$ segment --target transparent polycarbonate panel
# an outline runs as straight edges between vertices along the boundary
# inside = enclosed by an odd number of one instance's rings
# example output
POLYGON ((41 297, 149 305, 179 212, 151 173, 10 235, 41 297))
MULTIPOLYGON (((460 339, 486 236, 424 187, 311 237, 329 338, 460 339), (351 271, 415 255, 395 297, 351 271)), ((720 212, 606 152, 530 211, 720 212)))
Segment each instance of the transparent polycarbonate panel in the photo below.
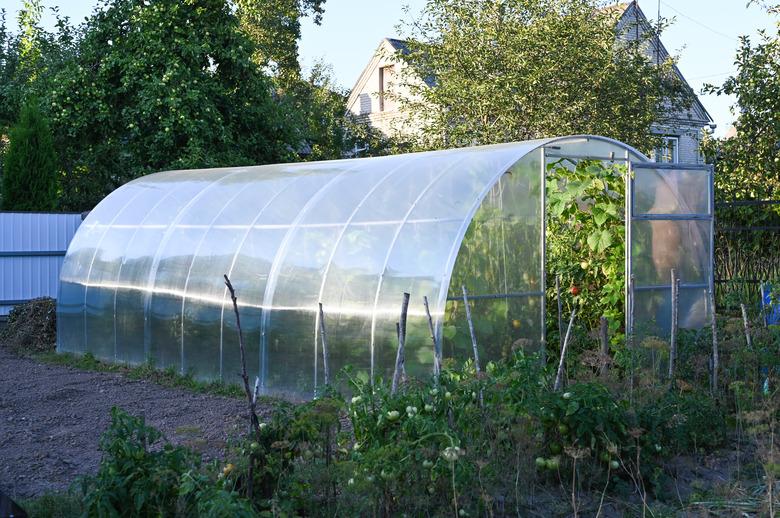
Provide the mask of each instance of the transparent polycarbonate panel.
POLYGON ((407 323, 407 338, 405 346, 406 367, 409 374, 414 375, 429 371, 433 359, 427 318, 424 310, 423 297, 427 296, 432 311, 436 310, 441 285, 450 251, 463 222, 456 219, 437 223, 427 222, 407 222, 402 229, 388 259, 375 310, 374 351, 375 373, 385 378, 393 372, 397 342, 395 324, 399 319, 404 292, 411 294, 407 323))
MULTIPOLYGON (((390 177, 405 161, 390 161, 385 158, 357 171, 348 170, 322 187, 315 197, 311 198, 301 210, 295 228, 285 236, 284 247, 277 259, 278 268, 274 270, 272 299, 268 305, 274 308, 267 313, 267 335, 270 339, 263 355, 264 374, 263 379, 264 387, 270 390, 287 390, 291 383, 294 391, 312 392, 315 388, 316 328, 318 305, 322 300, 323 282, 338 246, 349 224, 371 194, 383 186, 382 180, 390 177)), ((338 336, 334 336, 331 342, 334 356, 339 357, 338 336)))
MULTIPOLYGON (((322 287, 322 300, 324 311, 330 349, 330 368, 334 373, 349 365, 366 373, 371 369, 371 317, 380 273, 384 265, 387 246, 395 235, 398 225, 384 225, 368 223, 352 223, 345 230, 336 248, 322 287)), ((318 343, 317 348, 317 382, 322 383, 322 358, 318 343)), ((380 193, 376 192, 370 199, 374 199, 380 193)), ((372 204, 366 203, 366 208, 372 204)))
MULTIPOLYGON (((665 337, 669 336, 671 325, 672 306, 671 301, 671 288, 660 288, 656 289, 640 290, 635 291, 634 303, 635 327, 637 336, 642 337, 652 336, 665 337)), ((708 324, 711 316, 706 289, 681 287, 679 292, 678 313, 678 324, 681 329, 698 329, 708 324)))
MULTIPOLYGON (((158 263, 149 297, 148 315, 151 343, 157 344, 161 363, 171 367, 177 365, 182 373, 188 372, 183 346, 183 334, 185 330, 183 319, 183 298, 194 260, 202 253, 206 236, 212 222, 239 193, 248 186, 243 174, 244 170, 239 169, 223 175, 215 175, 213 182, 201 190, 176 216, 165 235, 157 253, 158 263)), ((230 237, 240 231, 231 229, 219 244, 230 246, 230 237)), ((223 282, 220 275, 213 273, 213 283, 221 286, 223 282)), ((203 348, 211 348, 204 343, 203 348)))
POLYGON ((519 162, 493 186, 472 219, 457 255, 450 285, 449 297, 460 296, 464 284, 471 295, 541 292, 541 195, 540 190, 541 170, 540 155, 535 153, 525 157, 519 162))
MULTIPOLYGON (((226 288, 222 276, 227 273, 237 289, 244 321, 243 329, 247 337, 248 361, 248 372, 257 372, 258 355, 257 350, 259 317, 252 318, 252 312, 258 312, 262 296, 249 288, 255 280, 234 276, 232 270, 238 251, 245 242, 261 212, 284 187, 294 183, 293 178, 269 179, 264 190, 259 193, 252 182, 245 178, 240 182, 236 181, 237 190, 227 199, 209 225, 194 253, 184 288, 184 298, 181 309, 182 313, 184 363, 182 369, 200 379, 217 379, 221 377, 222 349, 222 319, 226 288)), ((238 371, 234 365, 230 371, 233 377, 238 371)), ((262 265, 256 256, 255 267, 262 265)), ((228 317, 233 315, 231 306, 228 317)), ((273 255, 273 250, 265 252, 273 255)))
MULTIPOLYGON (((247 240, 241 248, 230 278, 237 290, 244 283, 247 300, 258 307, 246 310, 251 321, 249 332, 245 332, 245 341, 253 351, 257 351, 252 369, 261 373, 261 383, 267 389, 267 377, 282 372, 299 380, 304 370, 311 386, 313 382, 313 356, 311 340, 301 344, 285 341, 284 347, 304 347, 310 351, 305 365, 297 365, 293 362, 280 362, 263 369, 270 362, 268 351, 282 347, 280 338, 270 330, 274 324, 270 324, 266 336, 266 353, 264 357, 261 350, 263 342, 262 330, 263 320, 269 318, 259 308, 266 307, 266 311, 271 312, 275 290, 269 291, 268 284, 275 264, 281 264, 281 259, 292 249, 289 245, 295 234, 301 209, 315 197, 335 176, 328 174, 315 174, 293 179, 295 184, 280 191, 263 210, 260 218, 247 236, 247 240), (255 259, 257 254, 263 257, 259 260, 255 259)), ((230 301, 226 297, 223 319, 223 375, 227 381, 235 381, 240 368, 240 358, 237 331, 230 301)), ((294 329, 303 333, 311 333, 312 324, 303 329, 294 329)), ((288 390, 290 386, 278 387, 279 391, 288 390)), ((327 225, 321 228, 332 230, 332 226, 327 225)), ((245 319, 242 315, 242 328, 245 319)))
POLYGON ((706 170, 679 170, 635 168, 634 173, 634 190, 633 194, 634 210, 634 215, 649 214, 710 214, 710 172, 706 170))
POLYGON ((635 276, 635 284, 639 287, 644 286, 671 285, 671 268, 675 269, 677 277, 684 283, 696 283, 709 284, 711 276, 711 222, 704 220, 633 220, 631 230, 632 272, 635 276))
POLYGON ((556 141, 546 147, 548 154, 582 157, 608 158, 612 156, 617 160, 626 158, 626 152, 630 160, 644 161, 645 158, 628 149, 618 142, 605 139, 590 137, 577 137, 571 139, 556 141))
POLYGON ((60 286, 58 296, 57 315, 58 335, 57 339, 59 351, 81 353, 86 352, 85 292, 94 258, 100 251, 100 246, 110 223, 124 208, 131 205, 143 191, 136 185, 130 184, 126 188, 116 191, 107 197, 83 222, 69 246, 68 254, 64 260, 60 276, 60 286))
MULTIPOLYGON (((159 367, 178 366, 179 354, 173 359, 171 352, 161 356, 153 346, 149 332, 151 323, 147 316, 153 288, 156 269, 161 261, 166 265, 170 258, 160 256, 158 252, 165 243, 166 233, 171 230, 170 225, 176 217, 200 192, 225 174, 224 170, 191 172, 176 182, 165 181, 165 175, 157 175, 141 179, 150 186, 147 199, 138 207, 146 210, 137 214, 138 223, 133 226, 134 233, 128 244, 117 276, 115 300, 116 356, 130 363, 138 363, 149 360, 159 367)), ((179 263, 185 262, 180 256, 179 263)))
MULTIPOLYGON (((483 312, 481 333, 490 345, 485 352, 485 360, 497 359, 518 340, 523 339, 523 349, 538 348, 541 338, 541 236, 541 154, 533 153, 526 156, 513 166, 488 193, 471 222, 459 250, 448 292, 449 299, 462 298, 462 285, 466 287, 472 297, 502 294, 524 295, 508 298, 474 299, 475 309, 483 312)), ((448 302, 444 329, 445 341, 450 349, 463 353, 464 339, 471 345, 462 302, 448 302)))
MULTIPOLYGON (((481 298, 469 300, 470 308, 482 368, 487 362, 508 358, 515 350, 521 350, 526 353, 536 353, 539 349, 541 331, 540 320, 542 296, 529 296, 497 299, 481 298)), ((444 358, 453 358, 460 361, 473 357, 472 342, 463 300, 448 300, 443 328, 442 352, 444 358)))

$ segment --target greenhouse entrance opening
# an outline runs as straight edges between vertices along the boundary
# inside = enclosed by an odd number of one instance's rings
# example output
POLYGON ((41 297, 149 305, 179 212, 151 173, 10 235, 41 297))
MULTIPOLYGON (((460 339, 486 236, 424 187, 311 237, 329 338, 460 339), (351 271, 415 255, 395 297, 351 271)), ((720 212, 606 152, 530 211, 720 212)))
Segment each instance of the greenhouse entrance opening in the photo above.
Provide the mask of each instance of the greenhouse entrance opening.
POLYGON ((467 290, 480 356, 486 361, 507 356, 513 349, 544 350, 546 327, 546 188, 548 165, 592 161, 622 165, 635 176, 625 200, 632 200, 626 235, 631 247, 625 264, 636 280, 636 297, 631 303, 637 319, 663 311, 663 275, 653 280, 655 242, 668 232, 660 223, 681 226, 676 255, 669 253, 664 264, 676 264, 682 274, 681 289, 694 302, 702 281, 711 277, 711 248, 701 247, 688 236, 712 222, 687 207, 699 207, 692 193, 675 192, 698 186, 689 169, 662 169, 629 146, 601 136, 575 136, 551 139, 372 158, 217 169, 162 172, 142 177, 115 190, 88 215, 71 243, 62 268, 57 306, 58 351, 93 355, 104 360, 130 364, 147 362, 206 380, 238 381, 240 367, 238 337, 232 302, 221 276, 227 274, 236 290, 251 380, 258 378, 263 392, 312 396, 324 385, 321 324, 327 329, 331 378, 348 364, 361 376, 389 379, 395 364, 398 322, 404 293, 410 293, 406 343, 406 369, 410 376, 429 376, 436 349, 444 356, 462 360, 471 356, 472 345, 463 305, 463 287, 467 290), (426 298, 430 310, 433 338, 424 302, 426 298), (701 268, 689 267, 690 255, 701 268))

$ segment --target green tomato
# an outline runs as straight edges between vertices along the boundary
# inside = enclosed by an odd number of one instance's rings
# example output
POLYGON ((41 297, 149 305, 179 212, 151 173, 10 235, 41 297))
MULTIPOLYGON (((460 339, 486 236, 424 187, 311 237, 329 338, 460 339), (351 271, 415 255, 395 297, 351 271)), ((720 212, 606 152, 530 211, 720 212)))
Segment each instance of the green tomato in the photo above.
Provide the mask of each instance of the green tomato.
POLYGON ((535 463, 538 468, 545 468, 547 465, 547 460, 542 457, 538 457, 535 459, 535 463))
POLYGON ((556 455, 561 453, 562 449, 561 445, 557 443, 552 443, 549 445, 549 449, 552 454, 556 455))
POLYGON ((620 466, 619 462, 617 460, 614 460, 610 461, 610 468, 613 470, 617 470, 620 466))
POLYGON ((450 400, 452 399, 452 395, 451 392, 447 391, 444 396, 446 400, 450 400))
POLYGON ((401 414, 397 411, 393 410, 392 411, 388 411, 386 415, 388 421, 393 422, 398 420, 401 414))
POLYGON ((610 454, 607 452, 602 452, 600 455, 600 460, 606 463, 610 462, 611 458, 610 454))
POLYGON ((432 465, 435 464, 431 461, 426 459, 426 460, 423 461, 422 466, 427 469, 429 469, 434 466, 432 465))
POLYGON ((560 457, 556 456, 551 458, 546 461, 546 465, 547 469, 552 470, 557 470, 560 466, 560 457))
POLYGON ((568 433, 569 431, 569 429, 567 425, 565 424, 559 424, 558 426, 558 430, 560 434, 564 435, 568 433))
POLYGON ((433 405, 429 404, 427 404, 424 406, 424 410, 427 412, 433 412, 434 410, 434 409, 433 405))

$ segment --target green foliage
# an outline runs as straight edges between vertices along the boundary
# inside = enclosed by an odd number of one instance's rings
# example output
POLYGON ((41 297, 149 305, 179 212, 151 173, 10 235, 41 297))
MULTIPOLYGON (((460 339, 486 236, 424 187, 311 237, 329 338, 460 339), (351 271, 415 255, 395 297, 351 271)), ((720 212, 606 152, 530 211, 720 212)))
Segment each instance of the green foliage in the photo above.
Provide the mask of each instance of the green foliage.
POLYGON ((101 438, 100 445, 103 456, 98 473, 95 477, 87 477, 82 481, 85 515, 151 516, 156 515, 172 515, 176 509, 179 493, 180 475, 195 465, 191 453, 182 448, 174 447, 169 444, 160 444, 162 437, 159 431, 146 425, 144 419, 129 415, 114 407, 111 413, 111 425, 101 438))
POLYGON ((697 391, 689 392, 668 392, 649 399, 639 409, 637 413, 638 424, 645 432, 643 439, 648 446, 658 444, 667 448, 665 454, 683 454, 699 451, 709 451, 722 445, 726 434, 725 417, 723 411, 709 394, 697 391))
POLYGON ((39 518, 69 518, 82 515, 83 511, 80 495, 73 493, 51 493, 35 498, 23 500, 19 502, 20 506, 27 512, 28 516, 39 518))
POLYGON ((735 111, 739 114, 735 124, 736 135, 731 138, 720 140, 709 138, 703 145, 708 158, 715 161, 718 172, 715 177, 716 192, 721 199, 780 199, 780 146, 780 78, 780 22, 777 22, 777 32, 772 34, 761 31, 759 43, 754 43, 746 36, 740 37, 740 46, 735 57, 736 75, 730 77, 720 86, 707 85, 705 92, 721 95, 732 95, 736 97, 735 111))
MULTIPOLYGON (((737 99, 733 110, 738 115, 735 125, 735 135, 720 140, 708 135, 701 145, 708 161, 716 165, 715 191, 718 201, 780 199, 780 80, 780 22, 776 22, 776 31, 761 32, 757 42, 742 36, 735 58, 736 73, 719 86, 707 85, 704 92, 720 95, 732 95, 737 99)), ((721 228, 769 227, 768 231, 718 232, 715 244, 717 278, 732 280, 728 286, 720 286, 718 305, 735 306, 758 298, 757 286, 743 280, 757 279, 765 281, 780 277, 780 239, 778 232, 771 228, 780 225, 780 205, 717 207, 716 224, 721 228)), ((776 18, 780 10, 765 3, 770 14, 776 18)))
POLYGON ((418 114, 423 126, 418 145, 427 148, 450 147, 524 140, 567 134, 597 134, 613 137, 647 151, 652 149, 655 142, 650 130, 651 124, 665 119, 671 107, 690 105, 691 95, 674 74, 671 61, 655 65, 644 51, 647 39, 654 38, 660 27, 641 32, 639 38, 625 38, 616 43, 616 24, 620 11, 593 0, 512 0, 507 2, 451 0, 428 0, 420 18, 409 24, 409 54, 398 54, 417 76, 435 84, 434 88, 419 82, 410 81, 411 97, 402 101, 409 113, 418 114))
POLYGON ((625 165, 606 165, 600 162, 580 161, 574 167, 562 162, 548 165, 547 193, 549 210, 547 233, 548 307, 556 307, 554 284, 556 275, 560 275, 562 296, 578 307, 578 319, 588 329, 597 329, 599 318, 606 315, 615 333, 624 321, 625 245, 624 205, 625 179, 625 165))
POLYGON ((63 185, 66 209, 89 208, 114 188, 135 177, 159 170, 278 162, 290 158, 291 130, 271 93, 272 81, 252 62, 253 44, 238 30, 238 20, 225 2, 218 0, 183 2, 168 0, 148 4, 129 0, 109 1, 92 15, 81 29, 78 55, 59 71, 48 97, 58 146, 67 172, 63 185))
MULTIPOLYGON (((181 447, 175 447, 164 441, 159 431, 145 424, 144 418, 132 416, 115 407, 111 412, 111 424, 101 438, 100 445, 103 455, 97 475, 84 477, 81 482, 83 516, 190 516, 247 517, 255 515, 249 501, 240 497, 231 485, 222 478, 213 477, 201 468, 199 460, 191 451, 181 447)), ((216 465, 210 468, 215 471, 216 465)))
POLYGON ((361 154, 374 156, 387 153, 390 143, 382 134, 368 124, 360 121, 345 107, 348 93, 340 89, 333 81, 330 68, 320 61, 312 67, 307 79, 287 78, 283 80, 284 87, 279 89, 283 106, 295 129, 301 157, 306 160, 330 160, 343 158, 345 154, 352 155, 359 147, 367 149, 361 154))
POLYGON ((563 393, 547 393, 543 400, 543 405, 537 411, 544 426, 552 455, 561 454, 560 447, 554 448, 556 444, 566 447, 586 448, 594 452, 599 451, 616 453, 619 446, 628 444, 626 413, 626 401, 617 401, 607 388, 602 385, 594 383, 578 383, 571 386, 563 393))
POLYGON ((298 56, 298 42, 301 37, 301 19, 311 15, 315 24, 320 25, 326 0, 237 0, 236 5, 242 31, 256 44, 255 61, 265 67, 270 67, 283 81, 300 79, 300 70, 298 56))
POLYGON ((9 132, 10 142, 4 158, 3 187, 3 209, 22 211, 49 211, 55 209, 57 197, 58 166, 51 133, 48 122, 39 109, 35 100, 31 100, 23 108, 18 122, 9 132))

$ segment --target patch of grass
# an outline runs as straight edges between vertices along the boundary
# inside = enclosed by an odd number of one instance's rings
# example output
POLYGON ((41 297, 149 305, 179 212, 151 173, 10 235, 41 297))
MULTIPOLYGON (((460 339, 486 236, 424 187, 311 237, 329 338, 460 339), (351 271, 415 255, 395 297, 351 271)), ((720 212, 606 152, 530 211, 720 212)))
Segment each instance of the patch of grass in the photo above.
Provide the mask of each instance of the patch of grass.
POLYGON ((35 498, 22 500, 19 504, 27 513, 29 516, 37 518, 67 518, 75 516, 81 516, 83 513, 81 498, 71 493, 51 493, 35 498))
MULTIPOLYGON (((194 378, 191 374, 181 375, 172 368, 161 370, 156 368, 153 363, 149 362, 136 366, 109 363, 100 360, 90 353, 79 355, 64 353, 47 352, 30 355, 34 359, 44 363, 67 366, 87 371, 121 373, 130 379, 139 380, 147 380, 162 386, 172 388, 179 388, 197 393, 202 393, 240 399, 246 398, 243 390, 238 384, 230 384, 220 381, 201 381, 194 378)), ((274 398, 257 398, 269 402, 274 401, 274 398)))

